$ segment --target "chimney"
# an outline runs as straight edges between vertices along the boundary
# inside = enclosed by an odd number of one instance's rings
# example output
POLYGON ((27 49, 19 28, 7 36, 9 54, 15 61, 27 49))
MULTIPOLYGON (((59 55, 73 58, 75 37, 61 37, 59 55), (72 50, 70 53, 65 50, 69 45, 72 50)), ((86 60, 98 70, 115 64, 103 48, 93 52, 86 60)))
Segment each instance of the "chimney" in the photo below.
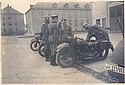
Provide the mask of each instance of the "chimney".
POLYGON ((9 7, 9 4, 6 6, 9 7))

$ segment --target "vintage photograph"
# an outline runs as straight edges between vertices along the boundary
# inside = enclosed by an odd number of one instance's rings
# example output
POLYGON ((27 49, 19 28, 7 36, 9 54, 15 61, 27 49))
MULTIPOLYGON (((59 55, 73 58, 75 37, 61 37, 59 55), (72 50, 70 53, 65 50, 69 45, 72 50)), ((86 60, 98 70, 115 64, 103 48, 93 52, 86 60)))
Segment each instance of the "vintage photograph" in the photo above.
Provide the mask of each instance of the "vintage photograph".
POLYGON ((125 83, 125 79, 124 78, 125 74, 124 41, 124 1, 87 1, 79 0, 69 1, 63 0, 59 1, 55 0, 50 0, 46 1, 42 0, 7 0, 1 2, 1 63, 1 68, 2 84, 47 84, 76 83, 74 84, 81 83, 125 83))

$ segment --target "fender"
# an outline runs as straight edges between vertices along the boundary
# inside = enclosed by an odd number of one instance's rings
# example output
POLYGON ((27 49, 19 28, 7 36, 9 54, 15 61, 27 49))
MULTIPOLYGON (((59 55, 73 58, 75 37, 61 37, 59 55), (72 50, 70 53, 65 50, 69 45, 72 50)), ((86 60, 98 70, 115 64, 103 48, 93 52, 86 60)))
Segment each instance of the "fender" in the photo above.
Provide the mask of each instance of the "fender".
POLYGON ((36 39, 32 39, 31 42, 38 41, 36 39))
POLYGON ((57 46, 57 48, 56 53, 60 51, 61 51, 62 48, 67 47, 71 47, 75 54, 77 60, 79 57, 78 58, 77 53, 74 48, 69 45, 69 43, 63 43, 57 46))
POLYGON ((58 51, 64 47, 70 46, 69 45, 69 43, 61 43, 61 44, 57 46, 56 52, 60 52, 58 51))

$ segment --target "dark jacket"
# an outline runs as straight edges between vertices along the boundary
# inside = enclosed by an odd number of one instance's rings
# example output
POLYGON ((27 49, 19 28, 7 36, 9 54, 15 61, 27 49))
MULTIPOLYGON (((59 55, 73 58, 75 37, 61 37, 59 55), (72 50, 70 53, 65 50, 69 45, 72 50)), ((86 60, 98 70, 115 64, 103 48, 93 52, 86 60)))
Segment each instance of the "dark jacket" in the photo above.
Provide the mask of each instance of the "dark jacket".
POLYGON ((58 35, 58 30, 57 23, 50 23, 49 26, 49 41, 51 41, 57 43, 59 42, 58 35))
POLYGON ((98 40, 109 40, 109 38, 108 34, 106 30, 98 26, 89 26, 87 29, 88 34, 86 40, 88 41, 92 38, 90 37, 95 37, 97 41, 98 40))
POLYGON ((49 36, 49 31, 48 26, 44 21, 41 27, 41 31, 42 37, 43 40, 47 41, 49 36))
POLYGON ((71 37, 72 40, 74 37, 72 30, 72 28, 68 25, 66 26, 62 26, 60 30, 61 40, 61 42, 65 42, 69 41, 68 38, 69 37, 71 37))

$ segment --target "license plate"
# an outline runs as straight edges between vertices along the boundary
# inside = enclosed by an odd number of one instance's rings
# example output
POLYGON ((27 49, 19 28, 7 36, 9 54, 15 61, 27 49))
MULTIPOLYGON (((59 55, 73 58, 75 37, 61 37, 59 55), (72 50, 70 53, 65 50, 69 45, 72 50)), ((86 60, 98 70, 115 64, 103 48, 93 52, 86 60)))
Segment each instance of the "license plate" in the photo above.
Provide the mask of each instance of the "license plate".
POLYGON ((105 67, 105 69, 118 73, 123 74, 125 74, 125 68, 119 66, 115 64, 106 64, 105 67))

